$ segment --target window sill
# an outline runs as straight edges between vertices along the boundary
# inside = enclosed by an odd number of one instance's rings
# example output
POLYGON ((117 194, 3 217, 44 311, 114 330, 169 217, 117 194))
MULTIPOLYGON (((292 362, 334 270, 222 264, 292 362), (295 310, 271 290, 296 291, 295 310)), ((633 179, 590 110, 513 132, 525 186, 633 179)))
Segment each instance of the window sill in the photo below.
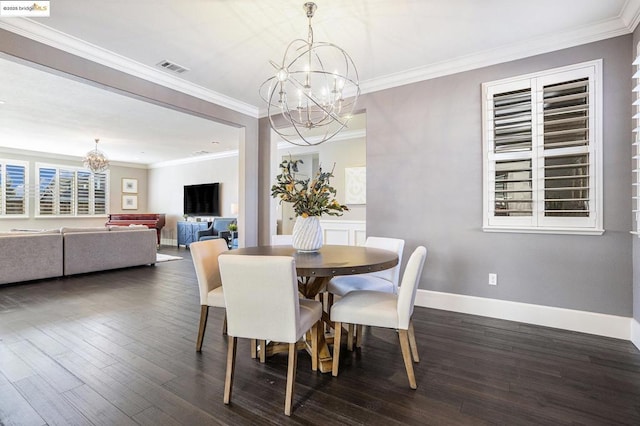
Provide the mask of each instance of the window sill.
POLYGON ((508 227, 485 227, 482 228, 484 232, 507 233, 519 233, 542 234, 578 235, 594 235, 596 236, 601 235, 606 231, 603 229, 583 229, 561 228, 530 228, 508 227))

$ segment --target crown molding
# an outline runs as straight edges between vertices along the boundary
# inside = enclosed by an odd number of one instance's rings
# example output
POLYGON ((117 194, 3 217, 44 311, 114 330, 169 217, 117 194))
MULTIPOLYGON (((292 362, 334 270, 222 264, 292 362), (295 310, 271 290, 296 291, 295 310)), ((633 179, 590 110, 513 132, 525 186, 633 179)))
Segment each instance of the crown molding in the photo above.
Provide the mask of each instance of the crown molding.
MULTIPOLYGON (((52 153, 40 151, 35 151, 1 146, 0 149, 0 153, 5 153, 14 155, 48 159, 59 160, 82 163, 83 157, 71 155, 52 153)), ((144 169, 148 168, 147 164, 124 162, 109 160, 110 166, 115 166, 133 168, 144 169)))
MULTIPOLYGON (((373 79, 360 82, 361 95, 413 83, 538 55, 632 33, 640 22, 640 0, 627 0, 618 17, 596 24, 561 33, 531 39, 524 43, 514 43, 478 53, 427 65, 373 79)), ((248 104, 173 76, 149 66, 136 62, 97 46, 53 29, 27 18, 0 19, 0 28, 4 29, 53 47, 118 70, 222 106, 254 118, 263 118, 267 116, 267 109, 248 104)))
POLYGON ((226 158, 235 157, 239 155, 239 150, 231 150, 222 152, 203 155, 198 156, 166 161, 149 164, 147 168, 150 169, 154 169, 167 167, 179 165, 189 164, 212 160, 216 160, 226 158))
POLYGON ((627 0, 619 16, 619 17, 626 26, 630 33, 634 31, 640 21, 640 0, 627 0))
MULTIPOLYGON (((330 139, 328 142, 335 142, 345 140, 349 140, 359 138, 366 138, 366 129, 356 129, 354 130, 350 130, 342 131, 330 139)), ((295 139, 299 144, 295 144, 284 140, 276 134, 277 138, 276 141, 278 150, 282 149, 297 148, 309 148, 302 144, 306 143, 301 139, 295 139)), ((310 137, 309 142, 313 145, 309 145, 311 148, 316 143, 322 139, 322 136, 316 136, 314 137, 310 137)))
POLYGON ((39 23, 26 18, 13 18, 9 19, 0 19, 0 28, 17 34, 52 47, 114 69, 204 100, 230 109, 257 119, 259 112, 258 107, 243 102, 176 77, 147 65, 140 63, 77 38, 53 29, 39 23))
POLYGON ((361 82, 360 86, 362 94, 370 93, 404 85, 472 70, 542 54, 577 46, 623 35, 629 34, 640 19, 640 0, 629 0, 626 4, 621 16, 595 25, 586 26, 579 29, 531 39, 524 43, 516 43, 438 63, 431 64, 394 74, 361 82))

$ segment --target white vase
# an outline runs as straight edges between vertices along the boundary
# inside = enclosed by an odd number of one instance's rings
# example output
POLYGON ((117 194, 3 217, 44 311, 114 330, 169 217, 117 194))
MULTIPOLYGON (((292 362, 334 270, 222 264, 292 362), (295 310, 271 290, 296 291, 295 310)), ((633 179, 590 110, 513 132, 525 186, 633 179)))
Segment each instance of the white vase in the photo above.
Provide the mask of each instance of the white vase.
POLYGON ((304 217, 298 216, 294 225, 292 236, 292 246, 299 251, 308 252, 318 251, 323 246, 323 238, 322 231, 319 220, 319 217, 315 216, 304 217))

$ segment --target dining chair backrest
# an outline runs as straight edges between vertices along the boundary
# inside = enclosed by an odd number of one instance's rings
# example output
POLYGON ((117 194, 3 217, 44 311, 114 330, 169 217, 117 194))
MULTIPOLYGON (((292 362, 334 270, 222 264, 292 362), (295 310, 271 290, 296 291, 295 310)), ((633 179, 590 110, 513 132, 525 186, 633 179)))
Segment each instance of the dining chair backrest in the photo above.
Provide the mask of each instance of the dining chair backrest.
POLYGON ((408 329, 410 320, 412 315, 417 291, 427 253, 427 249, 423 246, 419 246, 414 251, 410 257, 405 270, 398 294, 398 302, 397 306, 398 312, 398 327, 405 330, 408 329))
POLYGON ((201 305, 206 305, 209 292, 216 288, 221 286, 221 281, 218 260, 218 256, 222 253, 229 250, 225 239, 210 240, 195 242, 190 244, 190 250, 198 282, 201 305))
POLYGON ((373 275, 386 280, 393 284, 394 293, 397 293, 398 281, 399 283, 400 266, 402 259, 403 250, 405 241, 401 239, 381 237, 368 237, 365 243, 365 247, 376 248, 382 249, 395 252, 398 256, 398 264, 392 268, 381 271, 370 273, 373 275))
POLYGON ((227 311, 227 332, 229 336, 254 339, 263 339, 288 343, 295 343, 306 330, 298 331, 300 320, 297 279, 294 258, 286 256, 223 255, 219 257, 220 270, 227 311))
POLYGON ((271 236, 271 245, 292 245, 292 235, 284 235, 280 234, 276 235, 275 234, 271 236))

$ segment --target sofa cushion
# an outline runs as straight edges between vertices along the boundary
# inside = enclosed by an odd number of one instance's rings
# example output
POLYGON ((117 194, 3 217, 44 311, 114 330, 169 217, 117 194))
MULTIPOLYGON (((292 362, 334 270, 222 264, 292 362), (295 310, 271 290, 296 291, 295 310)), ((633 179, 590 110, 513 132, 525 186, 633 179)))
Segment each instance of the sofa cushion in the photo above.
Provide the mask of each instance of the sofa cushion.
POLYGON ((63 271, 63 238, 61 234, 48 233, 44 234, 38 233, 7 233, 0 236, 0 246, 2 250, 0 257, 0 284, 48 278, 61 276, 63 271))
POLYGON ((60 229, 21 229, 15 228, 10 230, 9 235, 24 234, 58 234, 60 233, 60 229))
POLYGON ((107 227, 63 227, 59 229, 61 233, 68 233, 89 232, 94 232, 107 231, 107 227))

